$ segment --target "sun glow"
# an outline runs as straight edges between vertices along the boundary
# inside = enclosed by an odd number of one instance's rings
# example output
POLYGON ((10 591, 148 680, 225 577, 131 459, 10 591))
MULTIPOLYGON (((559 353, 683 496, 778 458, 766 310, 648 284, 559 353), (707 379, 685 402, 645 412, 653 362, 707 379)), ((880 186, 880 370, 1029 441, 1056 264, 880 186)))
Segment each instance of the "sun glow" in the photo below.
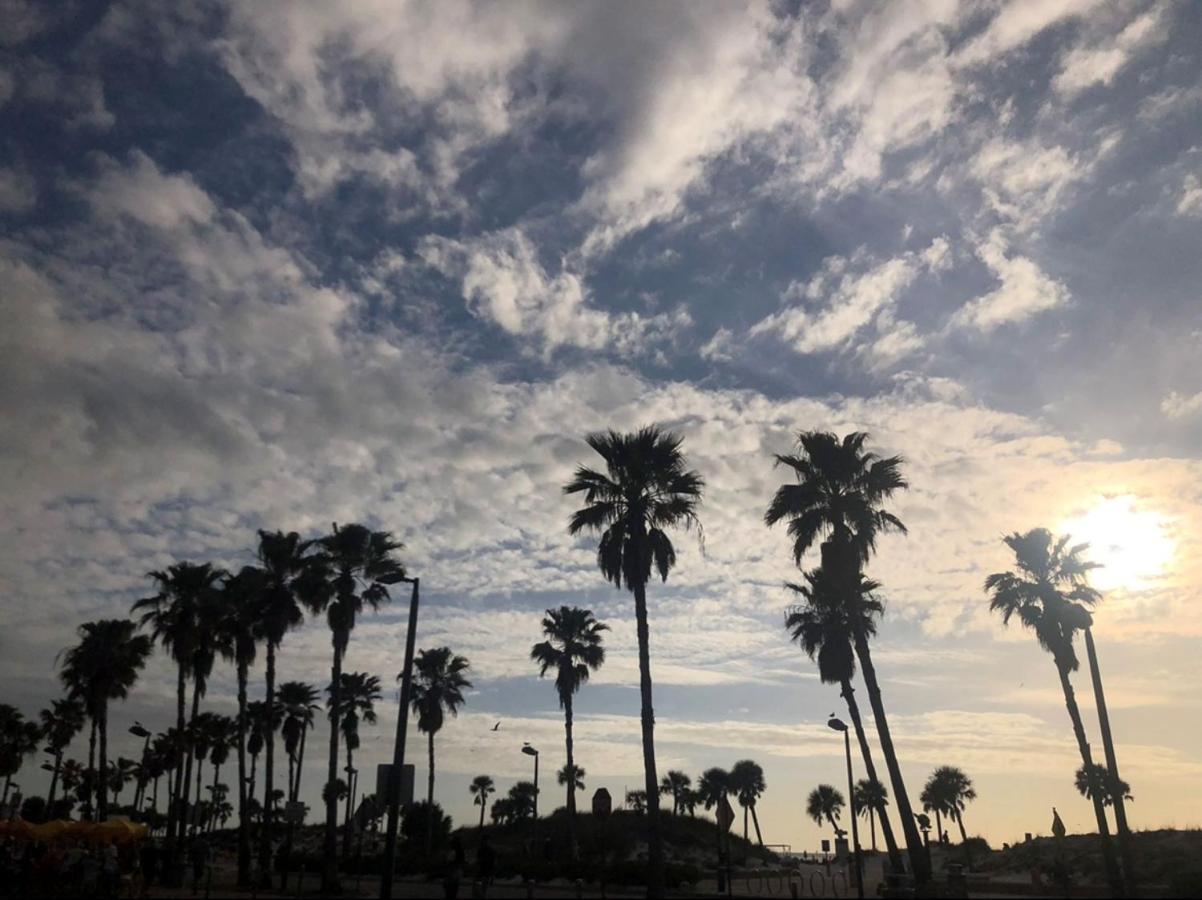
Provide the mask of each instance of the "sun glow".
POLYGON ((1088 542, 1090 546, 1085 558, 1103 565, 1090 574, 1090 583, 1101 590, 1140 590, 1148 587, 1164 574, 1173 557, 1174 545, 1164 517, 1146 509, 1137 509, 1135 496, 1102 497, 1089 511, 1061 522, 1059 532, 1071 535, 1073 543, 1088 542))

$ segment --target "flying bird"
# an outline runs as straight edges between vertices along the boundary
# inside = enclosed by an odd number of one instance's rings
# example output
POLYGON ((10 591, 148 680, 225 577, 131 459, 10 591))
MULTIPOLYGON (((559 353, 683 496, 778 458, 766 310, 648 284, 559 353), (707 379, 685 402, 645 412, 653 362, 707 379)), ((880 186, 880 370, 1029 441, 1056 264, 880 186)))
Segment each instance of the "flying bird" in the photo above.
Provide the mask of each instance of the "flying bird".
POLYGON ((501 724, 499 720, 493 727, 493 728, 490 730, 495 732, 498 731, 501 724))

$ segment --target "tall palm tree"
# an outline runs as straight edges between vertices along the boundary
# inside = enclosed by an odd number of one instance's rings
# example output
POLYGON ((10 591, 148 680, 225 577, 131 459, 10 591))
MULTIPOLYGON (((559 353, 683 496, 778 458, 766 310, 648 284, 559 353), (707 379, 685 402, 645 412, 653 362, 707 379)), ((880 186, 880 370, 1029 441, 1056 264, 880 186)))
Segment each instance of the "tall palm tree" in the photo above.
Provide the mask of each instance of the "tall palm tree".
POLYGON ((845 804, 844 796, 834 787, 826 784, 820 784, 808 795, 806 811, 808 816, 819 826, 828 821, 834 831, 837 840, 843 832, 837 824, 845 804))
POLYGON ((473 804, 480 806, 480 819, 479 826, 482 832, 484 821, 485 811, 488 801, 488 797, 496 791, 493 779, 487 775, 477 775, 469 786, 469 791, 473 798, 473 804))
POLYGON ((77 734, 83 729, 87 716, 85 707, 77 697, 67 697, 51 701, 51 706, 40 711, 41 730, 49 750, 54 756, 52 776, 47 799, 47 809, 53 808, 64 753, 77 734))
MULTIPOLYGON (((861 569, 875 552, 877 537, 888 532, 907 532, 902 521, 882 507, 894 492, 909 487, 901 473, 902 457, 883 458, 864 449, 869 436, 862 432, 851 432, 842 439, 830 432, 810 431, 798 434, 797 453, 777 455, 777 464, 791 470, 795 481, 779 486, 764 516, 769 527, 784 520, 793 543, 793 558, 799 567, 806 551, 821 539, 822 565, 848 603, 859 593, 861 569)), ((860 626, 862 617, 852 617, 852 638, 871 705, 916 883, 921 886, 930 879, 930 864, 916 825, 888 724, 866 632, 860 626)))
MULTIPOLYGON (((109 701, 125 699, 154 648, 151 638, 137 633, 137 625, 131 620, 107 619, 85 623, 78 628, 79 643, 65 652, 62 658, 61 679, 68 692, 81 699, 90 717, 97 726, 99 738, 99 773, 107 772, 107 733, 109 701)), ((107 818, 108 798, 102 779, 98 779, 98 816, 101 821, 107 818)))
MULTIPOLYGON (((804 584, 787 583, 786 587, 804 601, 789 613, 785 626, 809 658, 818 664, 820 679, 823 683, 840 685, 857 738, 869 780, 880 784, 852 683, 856 668, 853 634, 858 630, 868 638, 876 635, 876 619, 883 613, 883 605, 875 595, 878 584, 861 576, 849 603, 845 594, 837 590, 832 578, 820 568, 804 574, 804 584)), ((873 814, 879 816, 891 866, 896 873, 903 870, 901 857, 888 816, 882 807, 873 814)), ((875 850, 875 821, 873 830, 875 850)))
POLYGON ((26 720, 23 714, 16 708, 7 704, 0 704, 0 775, 5 779, 3 792, 0 796, 0 802, 6 801, 10 790, 12 777, 18 773, 25 758, 37 751, 42 734, 37 722, 26 720))
MULTIPOLYGON (((416 715, 419 730, 428 735, 428 788, 427 803, 432 809, 435 778, 434 737, 444 724, 446 712, 457 717, 458 708, 466 702, 462 691, 472 686, 466 675, 471 663, 464 657, 454 653, 447 647, 419 651, 414 661, 414 672, 411 689, 412 693, 411 706, 416 715)), ((429 852, 432 835, 431 828, 427 828, 427 853, 429 852)), ((433 815, 427 821, 432 824, 433 815)))
MULTIPOLYGON (((605 652, 602 643, 602 632, 608 630, 608 626, 596 620, 592 611, 564 605, 557 609, 548 609, 542 621, 543 632, 547 640, 532 646, 531 659, 540 665, 540 677, 544 677, 550 669, 556 671, 555 685, 560 705, 564 711, 565 723, 567 769, 574 769, 573 722, 573 696, 588 679, 591 671, 596 671, 604 662, 605 652)), ((561 783, 566 784, 569 837, 572 858, 578 855, 576 828, 576 779, 569 779, 561 783)))
MULTIPOLYGON (((375 611, 390 599, 388 588, 405 577, 405 568, 395 555, 403 546, 384 531, 373 531, 359 523, 340 527, 335 523, 332 533, 317 540, 318 553, 314 555, 305 579, 297 587, 307 608, 314 613, 325 613, 331 633, 333 653, 330 684, 335 687, 331 699, 329 751, 327 770, 327 786, 337 782, 341 710, 339 694, 343 662, 357 617, 367 607, 375 611)), ((322 893, 335 893, 338 888, 337 824, 338 800, 335 790, 322 790, 326 806, 326 818, 323 854, 322 893)))
MULTIPOLYGON (((225 573, 208 563, 179 562, 167 568, 147 573, 157 588, 157 594, 135 602, 131 612, 141 612, 140 624, 150 627, 152 636, 168 653, 177 666, 177 735, 184 736, 186 727, 186 683, 192 672, 194 647, 200 632, 199 608, 216 590, 225 573)), ((180 840, 183 830, 183 817, 180 805, 184 795, 185 773, 183 762, 186 744, 181 740, 173 743, 175 783, 168 806, 168 816, 165 852, 168 883, 174 884, 183 875, 179 863, 180 840)))
POLYGON ((666 775, 662 777, 660 784, 660 794, 671 795, 673 799, 673 815, 679 814, 681 807, 681 799, 684 793, 691 789, 691 780, 688 775, 678 770, 669 770, 666 775))
MULTIPOLYGON (((340 724, 347 753, 348 784, 352 784, 348 775, 353 768, 353 752, 360 747, 359 723, 376 724, 377 718, 373 704, 382 697, 379 678, 362 672, 342 673, 339 693, 342 712, 340 724)), ((353 791, 347 792, 344 823, 343 856, 349 858, 351 846, 351 816, 353 800, 353 791)), ((332 685, 326 688, 329 695, 328 707, 332 710, 334 690, 332 685)))
POLYGON ((870 823, 871 841, 872 850, 876 850, 875 822, 878 816, 885 822, 884 810, 888 803, 888 790, 877 778, 869 777, 856 782, 853 794, 853 807, 859 815, 867 817, 870 823))
MULTIPOLYGON (((1070 676, 1080 666, 1072 643, 1075 633, 1088 624, 1081 616, 1081 605, 1093 606, 1101 596, 1088 585, 1087 576, 1093 565, 1081 557, 1088 545, 1069 546, 1067 535, 1055 539, 1048 529, 1037 528, 1025 533, 1016 532, 1003 539, 1015 556, 1017 570, 991 574, 985 579, 985 590, 990 596, 990 610, 1000 612, 1005 626, 1016 616, 1023 626, 1033 631, 1039 644, 1053 658, 1083 765, 1088 770, 1094 763, 1070 676)), ((1103 859, 1111 889, 1121 896, 1125 887, 1111 841, 1102 798, 1096 795, 1091 798, 1095 813, 1103 859)), ((1129 871, 1131 857, 1125 852, 1129 871)))
POLYGON ((730 772, 731 783, 737 800, 744 810, 744 828, 745 856, 749 849, 748 816, 749 811, 754 822, 759 846, 763 846, 762 835, 755 810, 756 802, 766 789, 763 767, 751 760, 742 760, 735 763, 730 772))
POLYGON ((315 686, 299 681, 290 681, 279 685, 278 700, 284 715, 281 733, 284 741, 285 751, 289 758, 289 787, 288 800, 294 801, 298 800, 304 756, 307 732, 313 727, 316 713, 321 709, 317 704, 320 694, 315 686))
MULTIPOLYGON (((297 533, 259 530, 257 556, 264 580, 256 631, 266 648, 266 705, 274 711, 276 703, 275 692, 276 652, 288 632, 303 622, 302 595, 310 596, 313 592, 312 580, 324 574, 316 556, 311 551, 315 542, 302 540, 297 533)), ((267 733, 265 764, 266 785, 259 850, 259 866, 261 874, 261 887, 271 887, 271 847, 274 812, 274 730, 267 733)))
POLYGON ((589 435, 586 442, 605 461, 605 473, 580 465, 563 491, 568 494, 583 493, 586 505, 571 515, 568 531, 572 535, 588 532, 600 533, 597 555, 598 566, 607 580, 631 591, 634 596, 639 654, 642 735, 645 783, 648 806, 649 860, 647 891, 649 897, 661 897, 664 889, 664 853, 658 818, 659 806, 654 744, 654 718, 646 589, 653 566, 664 582, 675 565, 676 553, 667 532, 670 528, 700 526, 697 512, 705 482, 697 473, 686 468, 680 437, 652 425, 629 435, 612 431, 589 435))

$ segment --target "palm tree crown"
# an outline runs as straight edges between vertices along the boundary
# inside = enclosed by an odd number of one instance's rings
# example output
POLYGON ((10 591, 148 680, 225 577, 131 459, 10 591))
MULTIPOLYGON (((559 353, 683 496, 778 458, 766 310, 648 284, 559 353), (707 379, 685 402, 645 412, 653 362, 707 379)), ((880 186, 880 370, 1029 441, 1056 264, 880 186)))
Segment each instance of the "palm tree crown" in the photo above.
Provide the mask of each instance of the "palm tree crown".
POLYGON ((831 785, 821 784, 811 791, 807 799, 806 813, 817 824, 821 825, 824 820, 834 828, 837 834, 841 831, 837 823, 845 804, 844 796, 831 785))
POLYGON ((542 629, 548 640, 534 645, 531 651, 531 659, 540 665, 540 676, 545 676, 549 670, 555 669, 556 685, 561 707, 569 703, 571 698, 588 679, 591 671, 595 671, 603 664, 605 656, 601 633, 608 630, 608 626, 596 620, 591 610, 565 606, 556 609, 548 609, 542 621, 542 629))
POLYGON ((448 646, 419 651, 414 661, 414 675, 412 687, 412 707, 418 718, 418 728, 425 733, 436 733, 442 728, 447 711, 454 717, 465 701, 462 691, 472 686, 466 675, 471 663, 464 657, 453 654, 448 646))
POLYGON ((776 455, 777 463, 794 471, 797 481, 778 488, 765 514, 765 521, 770 527, 783 519, 788 520, 788 533, 792 537, 795 562, 799 565, 805 552, 818 540, 829 534, 841 542, 850 543, 864 563, 869 559, 879 534, 891 531, 906 532, 905 526, 897 517, 881 508, 881 503, 895 491, 909 486, 901 474, 902 457, 883 458, 862 449, 869 436, 862 432, 849 433, 841 440, 831 432, 809 431, 798 434, 798 453, 776 455))
POLYGON ((811 659, 817 661, 821 682, 839 684, 852 680, 856 670, 853 636, 859 628, 866 638, 876 635, 876 620, 883 614, 884 606, 875 594, 880 584, 860 575, 857 596, 849 598, 835 586, 833 579, 821 567, 804 574, 805 584, 786 583, 786 587, 805 600, 803 607, 790 611, 785 624, 793 639, 811 659))

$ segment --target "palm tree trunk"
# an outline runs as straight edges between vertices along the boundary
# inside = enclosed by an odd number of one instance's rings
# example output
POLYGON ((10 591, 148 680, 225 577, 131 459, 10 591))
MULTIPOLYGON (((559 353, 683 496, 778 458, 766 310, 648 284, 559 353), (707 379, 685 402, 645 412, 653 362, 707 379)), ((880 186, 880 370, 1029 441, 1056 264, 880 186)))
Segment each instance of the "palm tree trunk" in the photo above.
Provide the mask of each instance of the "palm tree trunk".
POLYGON ((353 801, 353 792, 352 788, 355 777, 352 773, 353 767, 353 750, 348 741, 347 750, 347 793, 345 805, 343 833, 343 843, 342 852, 343 858, 349 860, 351 848, 351 817, 353 801))
POLYGON ((342 668, 342 653, 339 643, 340 637, 335 633, 333 661, 331 672, 329 726, 330 730, 327 772, 327 788, 325 792, 326 816, 323 851, 324 857, 322 884, 322 893, 337 893, 339 888, 337 846, 338 799, 335 788, 338 777, 340 707, 340 680, 342 668))
POLYGON ((299 791, 302 779, 303 765, 307 733, 310 727, 306 724, 303 728, 298 751, 295 778, 295 784, 293 788, 292 798, 295 802, 299 797, 299 791))
POLYGON ((153 780, 152 801, 151 808, 157 817, 158 812, 157 807, 157 799, 160 776, 156 776, 153 780))
MULTIPOLYGON (((868 777, 872 780, 879 782, 869 743, 868 742, 854 690, 849 680, 842 682, 841 693, 847 705, 849 716, 852 720, 868 777)), ((886 811, 882 807, 879 811, 883 837, 886 843, 890 867, 896 873, 904 872, 904 864, 886 811)), ((872 849, 876 849, 874 836, 872 849)))
POLYGON ((427 826, 425 840, 425 852, 428 860, 432 849, 433 809, 433 797, 435 778, 434 731, 429 731, 428 736, 428 769, 427 826))
POLYGON ((953 814, 959 829, 962 839, 962 843, 966 844, 968 839, 962 820, 962 815, 957 809, 953 814))
MULTIPOLYGON (((185 773, 182 786, 181 801, 186 804, 191 785, 192 770, 195 754, 191 738, 188 742, 188 749, 185 760, 185 773)), ((200 684, 194 680, 191 716, 189 722, 189 732, 193 729, 199 714, 199 704, 201 695, 200 684)), ((181 816, 179 828, 180 841, 182 845, 187 825, 194 816, 181 816)))
POLYGON ((659 799, 654 744, 654 716, 649 648, 649 633, 645 586, 640 583, 634 586, 639 656, 642 737, 645 777, 645 788, 647 797, 648 863, 647 897, 652 898, 662 897, 664 889, 664 854, 659 819, 659 799))
MULTIPOLYGON (((1095 645, 1090 627, 1084 630, 1087 652, 1107 767, 1110 776, 1117 781, 1119 777, 1118 766, 1095 645)), ((1112 799, 1125 887, 1128 895, 1135 896, 1135 874, 1132 843, 1125 810, 1125 802, 1121 791, 1115 791, 1112 799)))
POLYGON ((936 818, 936 825, 937 843, 942 844, 943 842, 943 833, 941 823, 941 816, 939 808, 937 806, 934 811, 936 818))
MULTIPOLYGON (((1123 881, 1111 841, 1102 798, 1098 793, 1092 797, 1103 859, 1111 889, 1116 897, 1124 896, 1123 881)), ((1056 665, 1070 718, 1081 756, 1087 772, 1092 771, 1093 762, 1080 713, 1069 677, 1069 664, 1056 658, 1056 665)))
POLYGON ((214 763, 213 770, 213 776, 212 791, 213 805, 212 826, 210 830, 214 830, 216 825, 216 807, 217 789, 219 774, 219 766, 214 763))
POLYGON ((762 849, 764 845, 762 834, 758 821, 758 816, 756 810, 756 804, 753 802, 750 807, 752 820, 757 836, 757 842, 762 849))
POLYGON ((484 826, 485 808, 487 800, 486 795, 482 794, 480 798, 481 802, 480 819, 479 826, 481 833, 484 826))
POLYGON ((89 812, 94 822, 97 815, 98 798, 96 793, 98 781, 95 768, 97 735, 97 718, 92 715, 89 743, 89 751, 88 774, 89 780, 87 801, 89 806, 89 812))
POLYGON ((250 887, 250 880, 251 847, 250 842, 250 826, 248 814, 248 795, 246 779, 246 732, 248 665, 240 660, 237 667, 238 695, 237 743, 238 791, 239 815, 237 865, 238 870, 237 883, 239 887, 250 887))
POLYGON ((872 851, 876 852, 877 848, 875 836, 875 829, 876 813, 874 807, 869 807, 870 830, 872 851))
POLYGON ((98 821, 106 821, 108 812, 107 767, 107 701, 103 701, 99 711, 99 721, 98 725, 99 737, 99 766, 101 774, 98 808, 98 821))
POLYGON ((749 858, 749 849, 750 845, 749 838, 749 804, 743 804, 744 816, 743 828, 744 834, 744 865, 747 865, 749 858))
POLYGON ((55 801, 56 792, 59 776, 63 752, 60 748, 56 753, 54 766, 52 774, 52 778, 48 793, 47 808, 47 814, 52 815, 51 810, 55 801))
POLYGON ((269 641, 266 650, 266 700, 267 722, 265 773, 265 785, 262 816, 260 830, 259 856, 260 888, 271 888, 271 874, 272 827, 274 816, 274 744, 275 662, 275 646, 269 641))
POLYGON ((917 828, 889 729, 880 691, 866 636, 858 629, 854 636, 855 649, 867 690, 886 764, 910 858, 911 867, 917 886, 925 885, 930 879, 929 861, 917 828))
POLYGON ((567 787, 567 802, 569 843, 571 859, 575 861, 578 857, 576 812, 576 772, 574 764, 573 725, 573 710, 571 693, 564 698, 567 767, 569 775, 567 787))

